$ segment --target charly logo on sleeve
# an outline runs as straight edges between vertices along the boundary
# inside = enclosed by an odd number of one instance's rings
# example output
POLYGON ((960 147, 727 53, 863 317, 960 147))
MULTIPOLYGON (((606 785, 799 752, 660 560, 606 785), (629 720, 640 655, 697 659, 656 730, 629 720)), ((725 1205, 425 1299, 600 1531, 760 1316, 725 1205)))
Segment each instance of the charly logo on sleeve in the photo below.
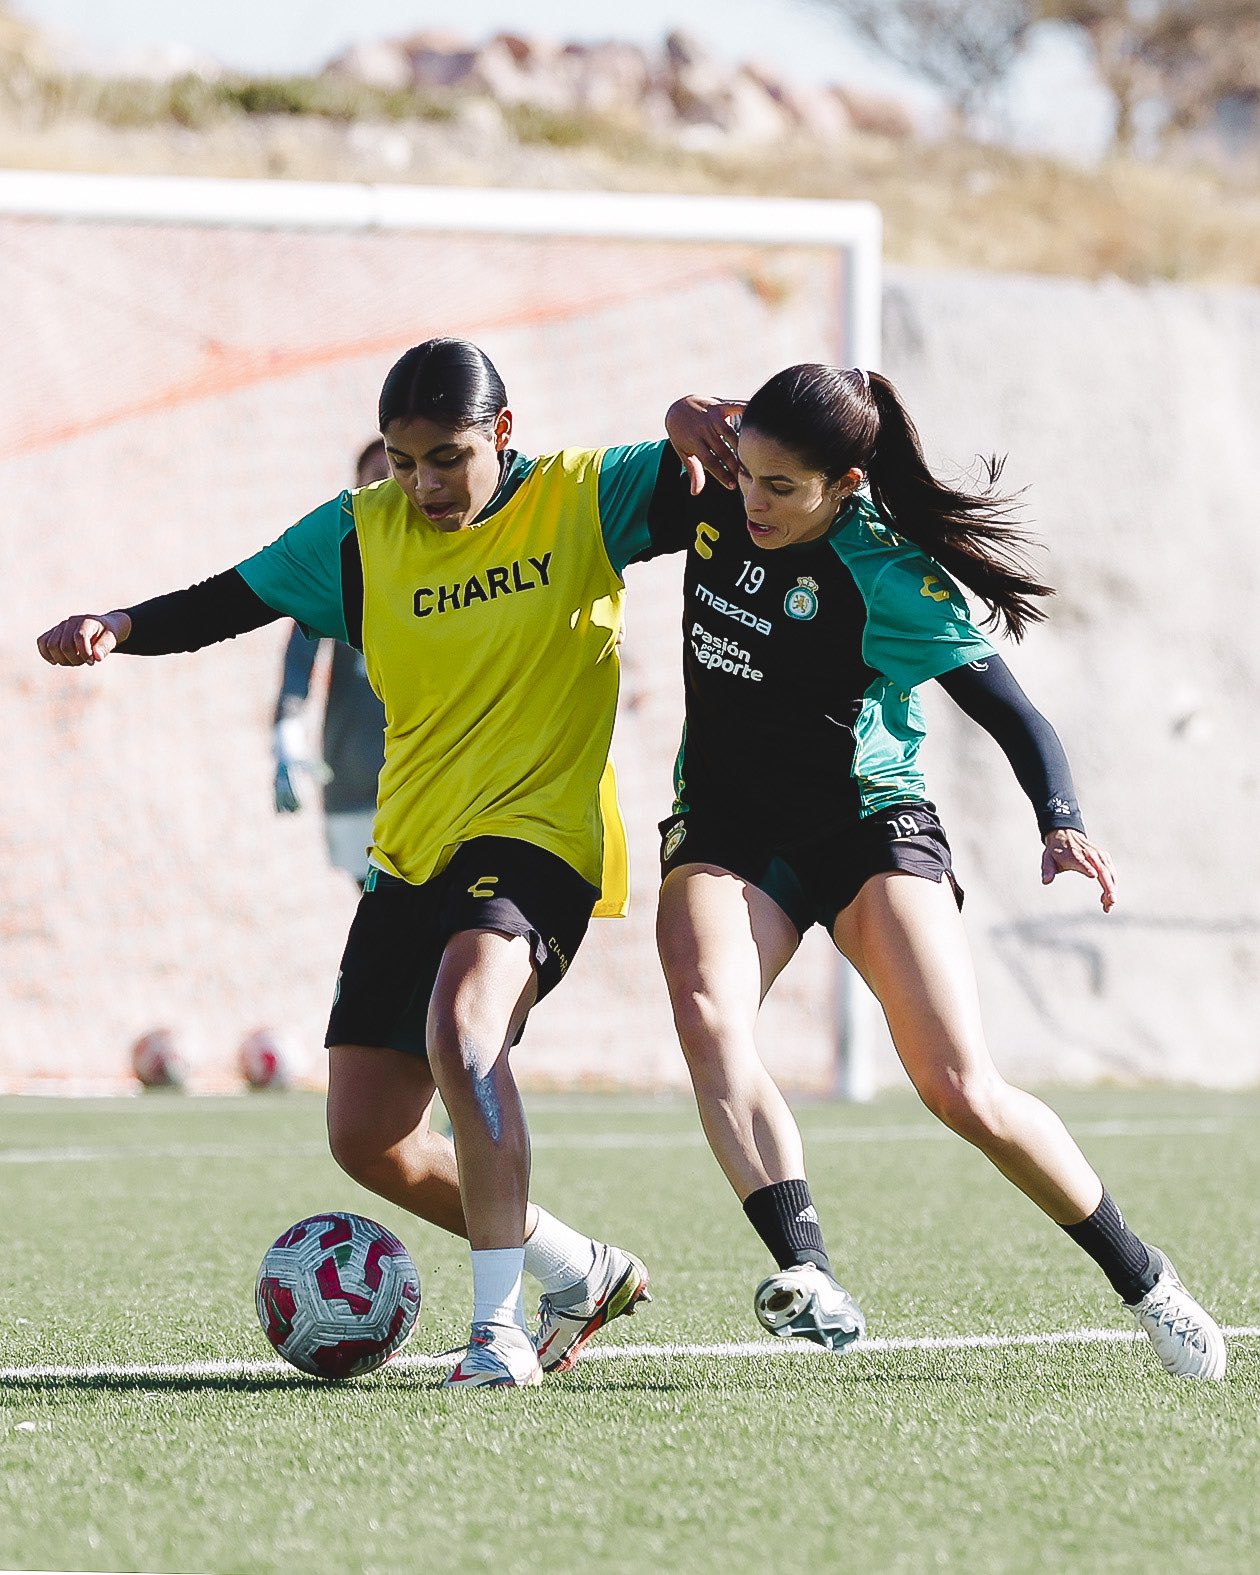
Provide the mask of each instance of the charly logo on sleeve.
POLYGON ((818 594, 819 586, 815 580, 807 575, 798 578, 796 585, 788 590, 784 603, 784 610, 789 617, 797 621, 805 621, 815 617, 819 609, 818 594))

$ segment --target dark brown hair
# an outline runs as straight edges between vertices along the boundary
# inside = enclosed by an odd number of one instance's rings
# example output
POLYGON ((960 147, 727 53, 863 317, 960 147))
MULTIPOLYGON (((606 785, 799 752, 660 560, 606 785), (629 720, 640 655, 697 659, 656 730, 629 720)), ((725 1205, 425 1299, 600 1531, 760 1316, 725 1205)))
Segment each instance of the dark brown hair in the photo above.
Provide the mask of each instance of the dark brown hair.
POLYGON ((433 338, 408 350, 391 368, 382 387, 377 415, 381 432, 393 421, 423 417, 455 430, 472 427, 491 430, 498 415, 508 404, 505 388, 496 368, 485 353, 469 341, 458 338, 433 338))
POLYGON ((1028 557, 1033 538, 1010 518, 1018 499, 996 491, 1005 460, 992 455, 983 461, 988 483, 977 493, 950 486, 933 475, 925 460, 918 433, 893 384, 881 375, 819 364, 799 364, 776 374, 751 397, 741 421, 789 450, 832 483, 854 467, 867 472, 872 501, 897 533, 918 546, 989 606, 992 616, 1016 641, 1046 613, 1036 600, 1055 593, 1034 576, 1028 557))

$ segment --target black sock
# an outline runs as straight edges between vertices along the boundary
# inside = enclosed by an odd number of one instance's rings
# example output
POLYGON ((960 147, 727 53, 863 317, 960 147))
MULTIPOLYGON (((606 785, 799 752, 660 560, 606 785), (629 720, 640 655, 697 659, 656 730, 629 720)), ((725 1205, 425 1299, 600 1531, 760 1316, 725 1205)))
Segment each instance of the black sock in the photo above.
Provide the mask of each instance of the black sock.
POLYGON ((1110 1194, 1104 1190, 1099 1206, 1088 1218, 1078 1224, 1060 1227, 1097 1262, 1123 1301, 1132 1304, 1140 1301, 1155 1284, 1159 1270, 1143 1242, 1130 1230, 1110 1194))
POLYGON ((807 1181, 795 1179, 769 1185, 754 1191, 743 1203, 744 1210, 752 1225, 781 1269, 812 1262, 828 1274, 833 1273, 807 1181))

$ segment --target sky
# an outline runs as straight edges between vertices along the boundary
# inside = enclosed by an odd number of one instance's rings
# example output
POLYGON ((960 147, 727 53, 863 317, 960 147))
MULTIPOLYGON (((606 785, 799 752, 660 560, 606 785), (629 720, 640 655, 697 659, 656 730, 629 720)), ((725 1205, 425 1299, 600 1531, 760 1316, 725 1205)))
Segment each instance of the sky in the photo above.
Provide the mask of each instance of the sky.
POLYGON ((423 29, 450 30, 475 38, 503 30, 566 40, 616 37, 656 44, 671 28, 682 27, 702 37, 714 51, 739 59, 759 56, 805 80, 822 80, 857 71, 899 81, 902 74, 884 65, 811 0, 638 0, 626 8, 575 3, 571 0, 461 0, 457 5, 431 0, 305 0, 200 0, 10 0, 16 10, 42 25, 55 26, 112 49, 173 40, 209 54, 226 64, 272 72, 312 70, 355 39, 385 38, 423 29))
MULTIPOLYGON (((755 59, 797 80, 840 82, 908 98, 928 114, 937 100, 931 89, 876 54, 824 8, 805 0, 638 0, 626 8, 558 0, 459 0, 458 5, 432 0, 214 0, 8 0, 18 13, 85 46, 88 57, 123 65, 159 45, 176 45, 231 67, 262 73, 299 73, 315 70, 350 43, 398 36, 423 29, 453 31, 475 41, 502 29, 567 41, 614 37, 654 45, 672 28, 681 27, 698 36, 713 52, 734 60, 755 59)), ((1088 158, 1107 140, 1107 100, 1065 32, 1049 27, 1000 108, 1002 131, 1018 144, 1088 158)))

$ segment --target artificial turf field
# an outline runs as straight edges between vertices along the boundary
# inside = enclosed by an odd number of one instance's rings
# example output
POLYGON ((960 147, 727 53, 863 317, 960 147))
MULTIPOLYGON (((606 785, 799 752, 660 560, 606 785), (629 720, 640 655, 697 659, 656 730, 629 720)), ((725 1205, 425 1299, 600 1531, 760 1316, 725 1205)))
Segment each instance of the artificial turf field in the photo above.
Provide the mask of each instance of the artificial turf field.
POLYGON ((634 1248, 652 1268, 655 1304, 609 1328, 575 1371, 528 1392, 443 1393, 440 1368, 406 1360, 458 1344, 471 1300, 464 1248, 359 1191, 324 1152, 321 1103, 312 1096, 94 1101, 0 1100, 0 1568, 136 1571, 757 1570, 768 1566, 831 1570, 1255 1570, 1260 1531, 1260 1094, 1109 1091, 1052 1095, 1137 1229, 1171 1253, 1186 1280, 1236 1335, 1223 1384, 1171 1381, 1142 1344, 1099 1338, 984 1346, 967 1339, 1132 1328, 1097 1269, 976 1155, 902 1096, 864 1107, 802 1106, 812 1185, 840 1274, 867 1310, 871 1341, 841 1358, 769 1341, 751 1319, 751 1288, 770 1266, 700 1139, 692 1106, 683 1102, 531 1097, 535 1197, 574 1223, 634 1248), (264 1249, 288 1222, 328 1206, 370 1212, 403 1235, 420 1269, 425 1302, 407 1356, 365 1378, 333 1387, 274 1362, 253 1317, 253 1276, 264 1249), (754 1353, 707 1354, 683 1348, 752 1343, 754 1353))

